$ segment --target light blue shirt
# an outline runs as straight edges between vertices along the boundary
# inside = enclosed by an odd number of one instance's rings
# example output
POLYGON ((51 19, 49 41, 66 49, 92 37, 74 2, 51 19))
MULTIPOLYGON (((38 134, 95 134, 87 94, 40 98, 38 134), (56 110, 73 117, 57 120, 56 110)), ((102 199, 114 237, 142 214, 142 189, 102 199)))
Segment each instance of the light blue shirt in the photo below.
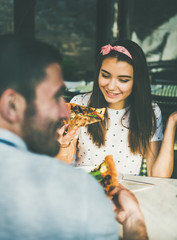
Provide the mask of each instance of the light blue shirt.
POLYGON ((86 239, 91 240, 118 240, 118 225, 115 219, 115 215, 112 210, 112 205, 109 199, 106 197, 102 188, 92 176, 82 170, 63 163, 53 158, 43 155, 35 154, 29 151, 23 140, 16 135, 4 129, 0 129, 0 139, 12 142, 15 146, 0 142, 0 239, 5 240, 58 240, 56 239, 67 240, 71 239, 78 240, 82 240, 86 239))

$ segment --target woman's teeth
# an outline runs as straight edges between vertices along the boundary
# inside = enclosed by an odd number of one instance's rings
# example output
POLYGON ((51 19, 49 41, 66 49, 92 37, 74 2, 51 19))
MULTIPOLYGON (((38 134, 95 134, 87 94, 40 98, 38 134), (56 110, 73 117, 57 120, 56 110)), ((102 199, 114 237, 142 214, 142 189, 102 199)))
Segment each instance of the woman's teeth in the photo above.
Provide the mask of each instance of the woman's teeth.
POLYGON ((120 93, 113 93, 106 91, 109 95, 115 96, 119 94, 120 93))

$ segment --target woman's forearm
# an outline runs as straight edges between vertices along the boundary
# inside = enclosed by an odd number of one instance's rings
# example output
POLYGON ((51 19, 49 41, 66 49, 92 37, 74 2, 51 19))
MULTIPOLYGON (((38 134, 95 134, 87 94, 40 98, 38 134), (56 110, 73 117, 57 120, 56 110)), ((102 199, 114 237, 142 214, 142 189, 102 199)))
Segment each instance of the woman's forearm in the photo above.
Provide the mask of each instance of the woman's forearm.
POLYGON ((171 177, 173 171, 174 161, 174 148, 175 134, 177 119, 177 113, 171 114, 167 122, 163 140, 161 146, 160 151, 152 167, 152 176, 159 177, 171 177))

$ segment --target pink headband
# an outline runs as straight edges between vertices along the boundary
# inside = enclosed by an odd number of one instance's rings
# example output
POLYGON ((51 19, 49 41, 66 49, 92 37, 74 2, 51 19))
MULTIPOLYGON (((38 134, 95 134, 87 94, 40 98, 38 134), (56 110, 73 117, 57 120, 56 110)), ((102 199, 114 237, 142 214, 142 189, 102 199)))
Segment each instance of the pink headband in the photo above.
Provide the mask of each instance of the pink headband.
POLYGON ((132 59, 132 57, 128 50, 124 47, 122 46, 112 46, 109 44, 107 45, 106 45, 101 48, 101 52, 99 52, 103 54, 101 55, 106 55, 110 53, 111 49, 112 50, 123 53, 124 54, 128 56, 128 57, 132 59))

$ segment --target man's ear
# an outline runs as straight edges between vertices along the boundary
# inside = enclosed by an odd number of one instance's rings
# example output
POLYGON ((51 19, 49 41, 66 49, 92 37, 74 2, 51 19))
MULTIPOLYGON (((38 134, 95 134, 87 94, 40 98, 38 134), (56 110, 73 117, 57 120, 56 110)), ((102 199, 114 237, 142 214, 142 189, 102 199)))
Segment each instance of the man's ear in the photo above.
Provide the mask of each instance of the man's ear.
POLYGON ((18 110, 19 108, 18 103, 19 105, 18 96, 19 95, 15 90, 11 89, 6 89, 1 96, 0 101, 0 113, 3 118, 10 123, 14 123, 18 121, 18 110))

